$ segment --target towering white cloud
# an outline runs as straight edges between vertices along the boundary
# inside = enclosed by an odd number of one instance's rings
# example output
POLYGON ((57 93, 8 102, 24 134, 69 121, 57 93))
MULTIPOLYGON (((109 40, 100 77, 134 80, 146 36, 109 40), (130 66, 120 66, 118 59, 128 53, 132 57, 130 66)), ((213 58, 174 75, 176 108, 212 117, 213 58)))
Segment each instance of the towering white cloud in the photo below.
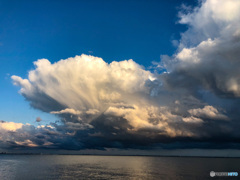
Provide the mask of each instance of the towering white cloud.
POLYGON ((66 107, 79 110, 94 109, 101 109, 102 112, 105 108, 105 105, 110 101, 114 101, 118 102, 124 100, 132 101, 131 94, 147 93, 147 89, 145 85, 145 81, 152 77, 152 74, 148 71, 143 70, 141 66, 131 60, 127 61, 115 62, 108 64, 100 58, 85 55, 81 55, 51 64, 48 60, 42 59, 34 62, 36 69, 29 72, 29 79, 23 79, 17 76, 12 76, 15 85, 21 85, 21 94, 30 99, 38 93, 43 93, 55 100, 66 107))
POLYGON ((134 127, 143 127, 149 124, 147 117, 141 118, 137 115, 140 107, 143 107, 144 112, 147 108, 149 99, 149 87, 145 84, 154 79, 154 75, 150 72, 145 70, 139 65, 132 60, 117 62, 113 62, 108 64, 100 58, 86 55, 81 55, 51 64, 48 60, 44 59, 34 62, 36 69, 29 72, 28 79, 23 79, 17 76, 12 76, 14 84, 22 86, 21 87, 20 93, 28 99, 32 104, 34 106, 48 112, 55 114, 66 114, 78 116, 78 120, 82 120, 86 122, 106 111, 105 115, 108 114, 114 110, 117 116, 121 115, 125 117, 124 113, 130 112, 134 112, 138 111, 135 115, 135 118, 131 117, 127 118, 134 127), (56 102, 60 106, 49 107, 48 100, 49 98, 56 102), (120 102, 126 104, 120 107, 119 106, 120 102), (53 111, 49 110, 52 108, 56 110, 53 111), (39 97, 42 97, 41 101, 39 101, 39 97), (58 109, 60 107, 63 109, 58 109))

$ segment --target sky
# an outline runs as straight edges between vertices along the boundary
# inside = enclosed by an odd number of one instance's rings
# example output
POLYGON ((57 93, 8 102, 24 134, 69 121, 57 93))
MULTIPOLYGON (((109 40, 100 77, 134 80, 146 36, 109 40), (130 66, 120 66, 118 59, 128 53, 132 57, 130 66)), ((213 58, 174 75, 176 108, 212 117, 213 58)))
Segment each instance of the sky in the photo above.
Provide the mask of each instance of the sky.
POLYGON ((234 155, 239 157, 240 141, 239 123, 240 113, 240 65, 240 0, 186 0, 182 1, 176 0, 164 1, 150 0, 111 1, 107 0, 73 1, 26 1, 0 1, 0 91, 1 95, 0 114, 0 150, 10 152, 46 152, 130 154, 151 154, 202 155, 206 154, 224 156, 234 155))

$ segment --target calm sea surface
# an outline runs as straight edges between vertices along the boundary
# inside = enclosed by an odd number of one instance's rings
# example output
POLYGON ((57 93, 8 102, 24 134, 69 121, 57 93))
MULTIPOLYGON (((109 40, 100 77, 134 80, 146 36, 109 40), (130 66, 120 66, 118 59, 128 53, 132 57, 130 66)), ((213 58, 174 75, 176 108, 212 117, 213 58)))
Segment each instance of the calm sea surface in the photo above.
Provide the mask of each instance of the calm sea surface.
MULTIPOLYGON (((240 168, 240 158, 203 158, 181 157, 160 157, 138 156, 94 156, 72 155, 0 155, 0 180, 14 180, 51 179, 65 180, 72 179, 74 180, 79 179, 127 179, 175 179, 219 179, 215 177, 211 178, 209 174, 210 171, 221 172, 239 172, 240 168)), ((239 177, 226 177, 222 179, 238 179, 239 177)))

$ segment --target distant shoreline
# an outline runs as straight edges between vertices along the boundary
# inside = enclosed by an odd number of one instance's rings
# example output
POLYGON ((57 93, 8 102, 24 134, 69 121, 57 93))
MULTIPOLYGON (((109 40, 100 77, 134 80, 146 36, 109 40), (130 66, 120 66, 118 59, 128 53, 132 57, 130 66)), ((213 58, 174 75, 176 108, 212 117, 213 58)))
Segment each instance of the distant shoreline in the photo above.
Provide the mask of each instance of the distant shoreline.
POLYGON ((2 155, 44 155, 42 156, 47 155, 51 155, 74 156, 132 156, 137 157, 137 156, 141 157, 145 156, 146 157, 169 157, 186 158, 240 158, 240 157, 234 157, 218 156, 186 156, 164 155, 129 155, 113 154, 114 155, 106 154, 52 154, 36 153, 0 153, 0 157, 2 155))

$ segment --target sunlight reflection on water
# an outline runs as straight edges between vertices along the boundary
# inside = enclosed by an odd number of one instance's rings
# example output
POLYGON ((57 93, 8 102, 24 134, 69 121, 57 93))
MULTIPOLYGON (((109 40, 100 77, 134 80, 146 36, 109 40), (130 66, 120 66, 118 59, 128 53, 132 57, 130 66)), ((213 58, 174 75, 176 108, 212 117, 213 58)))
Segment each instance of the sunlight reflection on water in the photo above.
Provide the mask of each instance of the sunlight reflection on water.
POLYGON ((15 180, 49 179, 58 179, 62 180, 71 179, 143 179, 210 179, 209 172, 212 171, 237 171, 240 163, 240 159, 226 158, 198 158, 164 157, 131 156, 88 156, 66 155, 0 155, 0 180, 15 180))

